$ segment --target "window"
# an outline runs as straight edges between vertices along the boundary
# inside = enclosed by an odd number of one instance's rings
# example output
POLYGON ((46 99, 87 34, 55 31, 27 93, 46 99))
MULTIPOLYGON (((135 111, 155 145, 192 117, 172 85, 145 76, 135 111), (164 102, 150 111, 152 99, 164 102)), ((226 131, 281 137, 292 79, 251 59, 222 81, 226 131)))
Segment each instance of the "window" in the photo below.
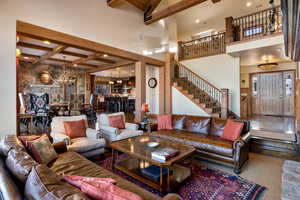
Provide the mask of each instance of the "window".
POLYGON ((253 96, 257 96, 257 92, 258 90, 257 85, 258 81, 258 77, 253 77, 252 80, 252 94, 253 96))
POLYGON ((285 80, 285 86, 286 96, 292 96, 292 92, 293 82, 291 76, 292 75, 288 75, 286 79, 285 80))

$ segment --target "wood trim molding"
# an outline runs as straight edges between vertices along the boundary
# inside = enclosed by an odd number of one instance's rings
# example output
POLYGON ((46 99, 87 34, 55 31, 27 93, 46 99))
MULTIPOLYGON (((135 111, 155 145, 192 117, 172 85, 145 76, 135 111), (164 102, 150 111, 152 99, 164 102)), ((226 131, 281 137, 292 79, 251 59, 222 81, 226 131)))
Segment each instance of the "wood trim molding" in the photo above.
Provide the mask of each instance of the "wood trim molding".
POLYGON ((43 40, 47 40, 56 44, 68 46, 86 50, 97 52, 99 52, 128 60, 137 61, 142 61, 148 64, 156 66, 164 66, 164 62, 159 60, 141 55, 117 48, 106 45, 92 41, 81 38, 60 32, 45 28, 31 24, 25 22, 17 21, 17 33, 23 35, 36 39, 43 40))

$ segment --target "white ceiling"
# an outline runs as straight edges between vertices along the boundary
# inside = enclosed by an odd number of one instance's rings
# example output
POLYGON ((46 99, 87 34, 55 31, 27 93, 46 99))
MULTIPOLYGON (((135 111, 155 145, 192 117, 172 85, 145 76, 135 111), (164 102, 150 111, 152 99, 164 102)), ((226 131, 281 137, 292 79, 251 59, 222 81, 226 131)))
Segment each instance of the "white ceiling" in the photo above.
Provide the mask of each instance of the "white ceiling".
POLYGON ((269 62, 281 62, 292 61, 284 55, 284 51, 283 44, 281 45, 277 45, 268 47, 253 49, 241 52, 240 54, 239 52, 240 60, 240 65, 243 66, 247 66, 256 65, 269 62))
MULTIPOLYGON (((269 0, 221 0, 220 2, 213 4, 211 0, 207 0, 207 1, 191 8, 185 10, 177 14, 176 13, 176 18, 178 29, 178 35, 179 39, 188 40, 193 35, 206 30, 213 29, 216 31, 220 31, 225 30, 225 18, 232 16, 233 18, 242 16, 262 10, 269 8, 269 0), (249 7, 246 7, 247 2, 251 2, 253 4, 249 7), (195 21, 199 19, 200 23, 198 25, 195 21)), ((275 5, 279 5, 281 0, 275 0, 275 5)), ((180 0, 169 0, 169 2, 176 2, 180 0)))

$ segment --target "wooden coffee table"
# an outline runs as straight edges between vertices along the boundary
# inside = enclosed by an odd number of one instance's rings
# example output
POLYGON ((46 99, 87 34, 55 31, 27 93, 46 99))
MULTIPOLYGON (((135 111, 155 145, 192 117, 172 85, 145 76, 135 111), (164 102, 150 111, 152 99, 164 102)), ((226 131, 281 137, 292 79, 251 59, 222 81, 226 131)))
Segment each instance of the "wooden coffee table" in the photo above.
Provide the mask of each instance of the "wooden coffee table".
POLYGON ((161 191, 166 191, 170 192, 177 185, 182 182, 186 179, 191 176, 191 168, 185 167, 178 164, 178 162, 190 158, 193 160, 193 154, 196 149, 194 147, 187 145, 159 138, 147 136, 139 136, 137 137, 129 138, 111 143, 112 153, 113 158, 112 165, 113 170, 117 169, 138 180, 152 187, 161 191), (151 159, 151 152, 163 147, 170 147, 179 150, 179 154, 163 163, 155 160, 151 159), (159 181, 155 181, 147 177, 142 174, 141 170, 151 165, 155 165, 160 167, 160 172, 161 176, 159 181), (118 152, 122 152, 130 156, 129 157, 116 163, 116 159, 118 152), (151 148, 146 145, 146 144, 151 141, 155 141, 160 143, 159 147, 151 148), (162 176, 163 168, 167 168, 167 175, 162 176))

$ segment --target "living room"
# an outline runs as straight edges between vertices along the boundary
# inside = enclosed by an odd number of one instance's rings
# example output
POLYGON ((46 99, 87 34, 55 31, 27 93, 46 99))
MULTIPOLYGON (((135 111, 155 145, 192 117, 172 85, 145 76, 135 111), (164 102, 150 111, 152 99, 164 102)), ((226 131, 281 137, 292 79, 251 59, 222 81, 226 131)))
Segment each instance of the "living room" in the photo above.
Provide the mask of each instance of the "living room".
MULTIPOLYGON (((0 187, 4 199, 175 199, 298 199, 299 177, 297 173, 299 157, 297 153, 298 140, 292 143, 251 137, 250 121, 237 119, 243 114, 240 108, 240 59, 236 52, 250 46, 257 41, 270 40, 261 43, 266 44, 278 36, 287 36, 286 32, 272 33, 245 41, 225 41, 224 27, 215 28, 219 32, 196 39, 199 49, 207 51, 206 45, 212 45, 209 51, 218 48, 217 52, 200 55, 195 51, 197 57, 184 61, 179 52, 187 46, 177 46, 177 42, 194 34, 186 32, 175 36, 182 26, 182 15, 205 9, 212 11, 239 3, 247 15, 265 10, 273 9, 267 0, 261 4, 255 1, 192 1, 120 1, 116 0, 106 1, 91 0, 88 4, 80 0, 55 2, 30 0, 23 3, 15 0, 1 2, 1 25, 6 29, 0 33, 2 39, 1 58, 0 88, 3 95, 0 106, 2 111, 1 122, 1 176, 9 181, 0 187), (49 105, 56 113, 50 117, 41 116, 39 121, 35 112, 30 114, 23 94, 49 93, 49 105), (145 7, 150 5, 147 16, 151 16, 143 21, 145 7), (217 43, 227 47, 231 52, 224 52, 217 43), (29 114, 29 119, 19 119, 20 114, 29 114), (31 120, 35 131, 27 131, 31 120), (19 135, 18 129, 26 129, 19 135), (166 20, 154 22, 161 17, 166 20), (72 98, 75 103, 69 108, 72 98), (107 91, 115 91, 107 96, 107 91), (132 98, 134 103, 127 101, 132 98)), ((202 32, 208 29, 205 23, 200 23, 194 16, 185 22, 195 25, 194 32, 202 32)), ((299 90, 298 67, 296 65, 295 90, 299 90)), ((296 124, 298 120, 298 97, 296 93, 296 124)), ((292 60, 297 60, 297 54, 288 54, 292 60)), ((221 24, 231 15, 221 16, 221 24)), ((232 15, 235 19, 244 14, 237 13, 232 15)), ((276 10, 280 1, 275 1, 276 10)), ((260 42, 253 47, 261 46, 260 42)))

